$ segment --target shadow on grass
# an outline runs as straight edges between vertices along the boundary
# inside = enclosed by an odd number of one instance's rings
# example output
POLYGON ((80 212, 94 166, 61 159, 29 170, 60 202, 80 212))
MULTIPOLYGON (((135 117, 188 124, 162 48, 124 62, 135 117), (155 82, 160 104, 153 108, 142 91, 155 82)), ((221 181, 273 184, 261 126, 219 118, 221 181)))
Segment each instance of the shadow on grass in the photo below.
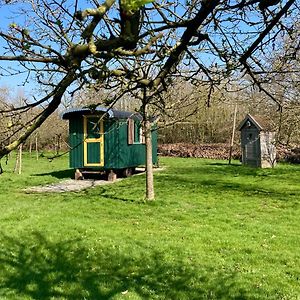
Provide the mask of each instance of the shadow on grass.
MULTIPOLYGON (((209 163, 205 164, 199 164, 199 166, 195 165, 192 167, 177 167, 176 170, 176 174, 180 174, 203 175, 212 175, 210 176, 217 175, 229 175, 252 176, 256 176, 261 174, 265 172, 264 171, 264 170, 256 168, 249 167, 238 165, 231 165, 219 163, 209 163)), ((265 171, 266 174, 269 170, 265 171)))
POLYGON ((226 161, 222 161, 224 162, 209 162, 204 165, 218 166, 222 166, 237 167, 243 167, 243 165, 242 164, 232 163, 230 164, 226 161))
MULTIPOLYGON (((32 175, 35 176, 50 176, 54 177, 58 179, 65 179, 74 178, 74 174, 75 170, 73 169, 66 169, 64 170, 56 171, 45 173, 39 173, 32 175)), ((103 173, 100 173, 84 172, 84 178, 89 179, 107 180, 107 175, 103 173)), ((134 174, 135 175, 137 175, 145 173, 145 172, 140 170, 136 170, 134 174)), ((120 175, 117 177, 121 178, 124 178, 123 174, 117 174, 120 175)))
POLYGON ((174 176, 167 179, 160 179, 156 180, 157 185, 163 185, 167 187, 172 184, 176 186, 177 188, 180 187, 186 191, 193 190, 197 189, 198 192, 205 191, 209 190, 209 191, 222 197, 223 193, 234 193, 245 196, 251 196, 268 197, 274 200, 287 200, 287 196, 293 195, 295 196, 300 195, 300 192, 296 191, 293 189, 278 189, 275 184, 273 187, 267 187, 260 182, 255 183, 243 182, 232 182, 223 177, 219 179, 205 179, 205 180, 189 178, 189 179, 178 177, 180 176, 174 176))
POLYGON ((72 169, 66 169, 64 170, 56 171, 44 173, 39 173, 31 175, 34 176, 50 176, 54 177, 58 179, 67 179, 74 178, 74 170, 72 169))
POLYGON ((164 176, 156 178, 156 183, 166 187, 170 186, 183 187, 184 190, 192 190, 196 187, 199 191, 208 189, 220 195, 224 192, 234 192, 249 196, 253 196, 257 195, 267 197, 282 199, 286 199, 286 196, 293 195, 299 195, 299 191, 290 185, 294 184, 294 180, 289 169, 262 169, 249 167, 238 165, 229 165, 225 163, 206 163, 190 167, 176 167, 171 174, 165 173, 164 176), (280 183, 285 182, 287 188, 278 187, 277 183, 280 179, 280 183))
POLYGON ((9 295, 34 299, 115 299, 122 296, 122 292, 126 291, 144 299, 199 299, 204 298, 223 299, 249 299, 245 290, 237 285, 236 273, 228 273, 208 269, 204 266, 194 266, 190 263, 180 261, 179 256, 172 261, 166 259, 166 254, 153 250, 149 255, 149 248, 145 254, 142 248, 140 252, 134 251, 121 252, 117 247, 95 249, 83 246, 83 241, 73 240, 57 242, 50 241, 39 232, 26 237, 21 240, 2 235, 0 239, 1 246, 0 255, 1 268, 0 275, 0 297, 5 297, 9 295))

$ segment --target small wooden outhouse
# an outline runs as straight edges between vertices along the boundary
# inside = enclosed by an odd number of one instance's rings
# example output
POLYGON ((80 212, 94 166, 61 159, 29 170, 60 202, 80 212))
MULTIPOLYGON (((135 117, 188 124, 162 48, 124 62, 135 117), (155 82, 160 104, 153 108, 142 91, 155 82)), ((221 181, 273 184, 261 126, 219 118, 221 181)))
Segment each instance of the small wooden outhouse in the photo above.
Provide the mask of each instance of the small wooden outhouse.
POLYGON ((249 114, 247 114, 244 120, 240 124, 238 128, 241 132, 241 141, 242 159, 242 163, 249 166, 265 168, 274 167, 276 163, 275 133, 272 129, 269 122, 259 117, 255 117, 249 114))
MULTIPOLYGON (((120 172, 121 171, 125 174, 130 174, 136 166, 145 165, 145 141, 141 126, 142 117, 139 113, 135 113, 110 109, 103 107, 98 107, 93 110, 86 108, 77 108, 71 109, 63 113, 62 118, 69 120, 69 143, 71 148, 69 162, 71 168, 77 169, 81 172, 91 170, 120 172)), ((153 128, 152 135, 153 164, 157 164, 157 131, 153 128)))

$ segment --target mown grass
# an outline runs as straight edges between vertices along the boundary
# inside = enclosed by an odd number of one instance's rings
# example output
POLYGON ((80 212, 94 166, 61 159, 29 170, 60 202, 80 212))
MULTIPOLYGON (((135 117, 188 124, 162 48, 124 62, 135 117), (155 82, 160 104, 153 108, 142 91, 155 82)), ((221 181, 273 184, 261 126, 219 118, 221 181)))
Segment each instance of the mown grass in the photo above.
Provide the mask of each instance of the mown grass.
POLYGON ((67 157, 49 162, 43 158, 37 162, 27 156, 24 160, 23 175, 12 174, 13 160, 9 161, 6 172, 0 176, 0 299, 300 299, 300 232, 299 228, 300 166, 282 164, 272 170, 260 170, 243 167, 237 164, 229 166, 222 161, 191 159, 161 158, 165 170, 155 174, 157 200, 150 204, 143 200, 145 175, 132 177, 112 185, 102 186, 76 193, 50 194, 28 194, 23 191, 24 187, 55 182, 72 175, 72 171, 67 170, 67 157))

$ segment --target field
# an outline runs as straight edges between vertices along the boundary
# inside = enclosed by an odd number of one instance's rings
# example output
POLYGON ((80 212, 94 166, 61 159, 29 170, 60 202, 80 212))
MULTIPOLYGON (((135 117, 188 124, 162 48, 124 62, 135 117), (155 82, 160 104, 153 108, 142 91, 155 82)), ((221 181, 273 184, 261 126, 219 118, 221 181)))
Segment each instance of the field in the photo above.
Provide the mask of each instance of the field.
POLYGON ((237 163, 229 167, 225 161, 215 160, 172 158, 161 158, 161 164, 165 169, 155 174, 156 201, 151 203, 143 201, 145 175, 131 177, 112 185, 102 186, 79 192, 56 194, 29 194, 23 191, 25 187, 59 181, 72 175, 65 157, 50 162, 44 158, 37 160, 25 155, 22 175, 12 174, 13 159, 2 163, 6 172, 0 176, 0 299, 300 299, 300 212, 299 208, 300 192, 300 165, 279 164, 274 170, 259 170, 242 167, 237 163))

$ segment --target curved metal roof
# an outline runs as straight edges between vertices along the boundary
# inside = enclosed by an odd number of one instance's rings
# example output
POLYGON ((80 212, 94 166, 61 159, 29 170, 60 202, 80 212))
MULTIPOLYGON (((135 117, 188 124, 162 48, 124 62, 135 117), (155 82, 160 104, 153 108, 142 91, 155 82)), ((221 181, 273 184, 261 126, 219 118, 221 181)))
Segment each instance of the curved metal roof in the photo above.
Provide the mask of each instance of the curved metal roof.
POLYGON ((130 118, 131 119, 135 119, 141 121, 142 117, 139 113, 135 112, 122 111, 104 107, 97 107, 94 109, 87 107, 83 107, 79 108, 72 108, 65 111, 62 115, 62 119, 70 119, 71 117, 85 115, 94 115, 92 114, 98 115, 103 114, 107 117, 109 118, 122 119, 126 119, 130 118))

